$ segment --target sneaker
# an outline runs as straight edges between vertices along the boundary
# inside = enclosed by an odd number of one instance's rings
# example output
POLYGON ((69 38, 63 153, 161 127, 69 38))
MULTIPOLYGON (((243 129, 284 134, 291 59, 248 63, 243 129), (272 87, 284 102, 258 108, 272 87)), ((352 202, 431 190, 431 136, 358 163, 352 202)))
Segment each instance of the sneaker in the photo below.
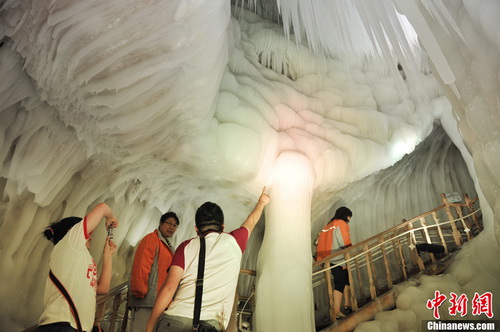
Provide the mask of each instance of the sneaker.
POLYGON ((345 306, 344 309, 344 314, 347 315, 351 314, 353 311, 351 307, 345 306))
POLYGON ((341 312, 340 312, 336 314, 336 318, 339 319, 347 317, 341 312))

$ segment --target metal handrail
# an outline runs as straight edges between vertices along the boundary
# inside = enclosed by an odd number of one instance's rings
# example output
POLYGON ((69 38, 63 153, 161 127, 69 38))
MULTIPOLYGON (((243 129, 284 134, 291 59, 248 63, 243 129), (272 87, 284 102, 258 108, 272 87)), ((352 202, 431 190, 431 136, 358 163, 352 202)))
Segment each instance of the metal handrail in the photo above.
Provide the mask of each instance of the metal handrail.
MULTIPOLYGON (((412 219, 369 238, 355 245, 350 246, 324 258, 319 261, 313 263, 313 266, 318 266, 330 261, 337 256, 342 256, 382 236, 385 234, 395 233, 391 229, 397 230, 404 228, 416 221, 418 221, 421 217, 415 217, 412 219)), ((459 221, 463 218, 467 218, 479 212, 481 208, 469 214, 462 217, 447 221, 411 229, 388 238, 384 242, 375 244, 369 248, 368 252, 374 251, 383 245, 393 240, 407 235, 415 231, 433 228, 437 228, 438 225, 444 225, 459 221)), ((314 272, 313 275, 315 275, 325 271, 328 269, 332 269, 337 266, 340 266, 365 255, 367 251, 365 251, 355 256, 351 257, 347 260, 343 260, 340 262, 325 269, 314 272)), ((439 208, 433 209, 431 211, 438 211, 444 207, 444 205, 439 208)), ((423 217, 431 214, 429 212, 421 215, 423 217)))
POLYGON ((123 293, 125 291, 129 292, 128 291, 128 282, 125 282, 111 289, 108 294, 104 294, 100 295, 97 296, 96 304, 98 305, 103 303, 119 294, 123 293))

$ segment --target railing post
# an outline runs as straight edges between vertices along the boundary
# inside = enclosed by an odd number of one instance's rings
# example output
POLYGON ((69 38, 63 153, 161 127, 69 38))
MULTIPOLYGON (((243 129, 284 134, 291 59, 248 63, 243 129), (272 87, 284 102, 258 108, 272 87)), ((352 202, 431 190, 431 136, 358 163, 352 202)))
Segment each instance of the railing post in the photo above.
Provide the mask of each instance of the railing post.
POLYGON ((336 321, 336 316, 334 307, 334 303, 333 288, 331 282, 331 274, 330 263, 331 262, 327 261, 324 263, 325 275, 325 276, 327 288, 329 300, 329 309, 330 317, 331 321, 336 321))
POLYGON ((470 213, 472 213, 472 217, 473 221, 477 228, 478 233, 482 231, 482 227, 477 216, 473 205, 474 203, 477 199, 473 200, 469 198, 468 194, 464 193, 464 200, 470 213))
POLYGON ((114 328, 119 308, 121 303, 122 303, 121 298, 121 293, 117 293, 119 294, 116 294, 113 301, 112 312, 110 319, 110 322, 109 331, 114 331, 114 328))
POLYGON ((350 253, 349 252, 345 254, 345 257, 348 262, 346 263, 347 267, 348 273, 349 282, 351 286, 351 290, 350 294, 351 298, 351 306, 354 311, 357 311, 358 309, 357 300, 354 289, 355 289, 354 286, 353 278, 351 268, 351 262, 349 261, 350 257, 350 253))
POLYGON ((446 197, 447 196, 443 193, 441 194, 442 200, 442 202, 446 205, 445 208, 447 214, 450 222, 451 222, 452 232, 453 237, 456 245, 461 247, 462 243, 462 242, 460 234, 458 230, 453 216, 450 208, 451 204, 446 197))
POLYGON ((404 280, 407 280, 408 278, 407 274, 405 261, 399 236, 397 236, 397 231, 394 231, 392 241, 393 249, 395 252, 398 259, 398 262, 401 269, 404 280))
POLYGON ((380 236, 378 241, 380 245, 380 248, 382 253, 385 269, 386 274, 386 278, 388 285, 388 289, 390 289, 393 287, 393 283, 392 276, 389 264, 386 253, 384 243, 383 245, 384 240, 383 236, 380 236))
POLYGON ((99 326, 102 321, 103 320, 106 306, 106 303, 104 302, 97 304, 96 312, 95 316, 94 325, 99 326))
MULTIPOLYGON (((423 228, 425 238, 428 244, 432 244, 432 240, 431 239, 428 231, 426 222, 425 217, 421 217, 420 220, 420 222, 423 228)), ((432 263, 436 262, 435 256, 434 253, 429 253, 429 255, 431 258, 432 263)))
POLYGON ((360 270, 359 265, 359 259, 357 256, 355 259, 355 265, 357 276, 357 278, 359 286, 360 297, 363 301, 365 298, 364 287, 363 287, 360 270))
POLYGON ((363 250, 365 254, 366 258, 366 263, 369 281, 369 283, 370 295, 372 300, 376 298, 377 294, 377 292, 374 281, 374 275, 372 257, 367 244, 363 245, 363 250))
POLYGON ((129 312, 128 305, 128 294, 127 296, 127 300, 125 306, 125 310, 122 322, 121 328, 121 332, 126 332, 128 323, 128 316, 129 312))
MULTIPOLYGON (((412 222, 408 223, 407 228, 410 232, 408 235, 408 242, 409 244, 410 254, 414 266, 418 266, 419 270, 422 271, 426 268, 425 267, 421 258, 417 251, 416 244, 416 239, 413 228, 412 222)), ((406 222, 406 220, 403 221, 406 222)))
POLYGON ((458 216, 461 221, 465 233, 466 233, 468 241, 469 239, 470 241, 472 237, 471 234, 471 228, 468 223, 464 220, 463 215, 461 209, 461 207, 457 205, 454 205, 456 211, 458 216))
POLYGON ((442 232, 441 227, 438 216, 437 216, 436 212, 433 212, 432 215, 435 222, 438 234, 445 251, 446 256, 449 252, 446 241, 445 240, 442 232))

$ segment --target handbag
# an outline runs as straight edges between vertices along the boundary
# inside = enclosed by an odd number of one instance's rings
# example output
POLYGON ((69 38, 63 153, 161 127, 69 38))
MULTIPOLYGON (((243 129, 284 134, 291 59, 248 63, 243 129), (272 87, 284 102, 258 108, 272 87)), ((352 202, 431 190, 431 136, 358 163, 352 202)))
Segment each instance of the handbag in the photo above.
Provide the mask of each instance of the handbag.
POLYGON ((203 321, 200 321, 201 306, 203 291, 203 282, 204 274, 205 258, 206 246, 204 237, 200 237, 200 249, 198 265, 198 271, 196 283, 195 301, 194 305, 193 324, 193 332, 219 332, 216 328, 207 322, 203 321))
POLYGON ((71 312, 74 318, 77 325, 77 328, 78 332, 83 332, 77 309, 72 300, 71 297, 66 290, 62 284, 56 277, 52 272, 53 271, 49 270, 49 276, 52 281, 62 294, 64 296, 70 307, 71 312))

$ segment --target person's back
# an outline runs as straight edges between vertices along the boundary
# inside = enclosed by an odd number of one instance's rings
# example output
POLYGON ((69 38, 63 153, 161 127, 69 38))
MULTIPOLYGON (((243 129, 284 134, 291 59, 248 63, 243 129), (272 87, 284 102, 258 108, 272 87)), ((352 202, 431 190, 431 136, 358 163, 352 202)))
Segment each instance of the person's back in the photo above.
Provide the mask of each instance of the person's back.
POLYGON ((106 218, 106 227, 116 227, 118 223, 111 209, 106 204, 102 203, 94 207, 85 218, 73 217, 65 218, 52 224, 44 230, 44 236, 55 245, 51 254, 49 264, 50 271, 47 279, 44 297, 44 310, 39 319, 37 332, 76 331, 81 324, 82 330, 90 331, 94 323, 96 300, 96 294, 105 294, 109 292, 111 279, 112 255, 117 247, 108 236, 104 246, 101 275, 97 279, 97 266, 89 252, 91 241, 91 234, 103 217, 106 218))
MULTIPOLYGON (((56 244, 51 254, 51 258, 49 263, 50 269, 72 296, 76 307, 81 316, 83 327, 92 327, 94 322, 95 300, 95 288, 97 284, 97 267, 92 257, 85 246, 86 240, 84 234, 84 222, 82 221, 75 224, 63 239, 56 244)), ((74 326, 76 325, 70 308, 66 300, 61 294, 50 278, 47 278, 44 297, 45 308, 39 320, 39 325, 53 324, 59 322, 68 322, 74 326)))
MULTIPOLYGON (((341 207, 336 210, 335 215, 325 227, 321 231, 318 241, 316 255, 316 260, 318 261, 327 257, 347 247, 351 246, 349 223, 352 216, 352 211, 346 207, 341 207)), ((343 256, 338 256, 330 259, 330 263, 334 266, 331 271, 333 276, 334 298, 334 308, 337 318, 342 318, 346 316, 340 311, 340 305, 344 292, 346 293, 345 300, 345 306, 344 311, 348 313, 352 312, 349 295, 350 287, 349 278, 343 256)))
MULTIPOLYGON (((322 230, 319 237, 317 247, 316 256, 316 260, 320 260, 335 253, 336 251, 340 251, 345 247, 351 245, 349 230, 349 225, 344 220, 340 219, 332 219, 322 230)), ((339 256, 330 260, 330 264, 338 264, 344 260, 344 257, 339 256)))
POLYGON ((165 284, 159 293, 146 328, 147 332, 153 331, 156 325, 156 331, 193 332, 193 318, 200 247, 200 237, 204 237, 206 245, 205 263, 200 320, 204 321, 221 332, 227 328, 233 306, 242 255, 245 249, 248 238, 259 219, 265 206, 270 201, 264 189, 258 202, 241 227, 230 233, 223 233, 224 219, 221 208, 215 203, 207 202, 198 208, 195 218, 196 222, 196 227, 199 237, 183 242, 175 252, 172 264, 165 284))
MULTIPOLYGON (((240 228, 230 234, 213 232, 205 235, 206 248, 205 265, 203 287, 202 309, 200 319, 205 321, 216 320, 220 324, 227 326, 232 310, 242 256, 245 248, 248 231, 244 228, 240 228)), ((183 251, 183 262, 184 274, 174 299, 166 312, 170 315, 188 317, 192 315, 194 308, 194 297, 198 267, 198 261, 200 246, 200 238, 198 237, 184 243, 178 249, 183 251)))

